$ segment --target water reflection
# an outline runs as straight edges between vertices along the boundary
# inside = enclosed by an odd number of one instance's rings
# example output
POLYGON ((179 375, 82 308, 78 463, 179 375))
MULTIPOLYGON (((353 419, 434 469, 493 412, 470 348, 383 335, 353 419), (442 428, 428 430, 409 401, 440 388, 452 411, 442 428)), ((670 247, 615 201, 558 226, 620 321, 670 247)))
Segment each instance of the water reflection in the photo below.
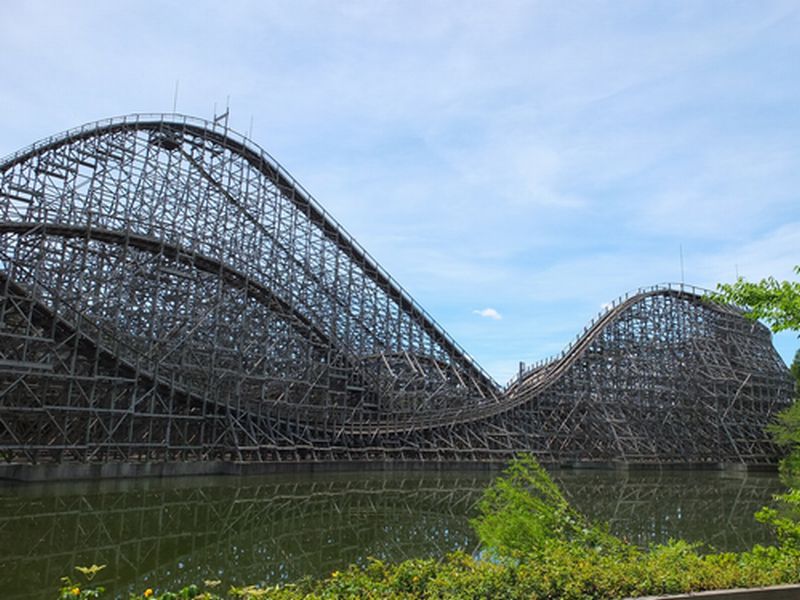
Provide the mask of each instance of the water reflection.
POLYGON ((743 550, 757 543, 773 543, 768 529, 755 521, 753 514, 783 489, 776 475, 759 473, 740 473, 709 471, 595 472, 579 472, 561 471, 555 477, 574 505, 591 518, 608 522, 612 531, 641 546, 665 542, 672 538, 703 542, 711 549, 724 550, 743 550))
MULTIPOLYGON (((52 598, 60 577, 79 565, 108 564, 96 580, 125 598, 128 590, 166 584, 173 586, 209 578, 223 579, 224 584, 288 581, 325 574, 371 556, 388 560, 439 555, 454 549, 474 550, 477 542, 467 522, 492 474, 481 471, 448 473, 406 472, 312 475, 301 474, 251 478, 201 478, 147 481, 143 480, 0 487, 0 570, 5 598, 52 598)), ((555 476, 575 504, 589 516, 610 522, 612 530, 639 544, 665 541, 671 537, 710 541, 718 549, 737 549, 768 540, 766 529, 754 522, 752 514, 781 488, 775 476, 692 472, 639 473, 561 471, 555 476)))

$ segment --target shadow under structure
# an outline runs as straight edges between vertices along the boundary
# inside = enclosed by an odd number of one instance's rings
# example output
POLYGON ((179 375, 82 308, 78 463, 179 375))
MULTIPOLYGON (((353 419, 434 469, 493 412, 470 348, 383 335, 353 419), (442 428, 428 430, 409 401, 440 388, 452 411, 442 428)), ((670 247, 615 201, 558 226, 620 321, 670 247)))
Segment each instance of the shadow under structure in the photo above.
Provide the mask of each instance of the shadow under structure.
POLYGON ((547 462, 629 463, 770 463, 777 455, 763 428, 791 400, 792 380, 764 325, 746 320, 739 308, 711 303, 700 289, 668 284, 640 290, 613 302, 558 357, 533 365, 504 386, 498 385, 290 174, 265 151, 224 124, 178 115, 137 114, 93 123, 53 136, 0 160, 0 460, 12 465, 161 462, 218 464, 382 461, 417 462, 500 462, 524 450, 547 462))

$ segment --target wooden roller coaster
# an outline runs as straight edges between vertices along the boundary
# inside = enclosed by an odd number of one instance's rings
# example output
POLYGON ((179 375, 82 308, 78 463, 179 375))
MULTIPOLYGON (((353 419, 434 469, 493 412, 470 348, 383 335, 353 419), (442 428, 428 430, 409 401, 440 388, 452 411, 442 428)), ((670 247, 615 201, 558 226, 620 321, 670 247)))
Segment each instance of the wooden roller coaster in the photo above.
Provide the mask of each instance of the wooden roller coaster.
POLYGON ((745 319, 740 309, 711 303, 701 291, 685 286, 659 286, 624 296, 589 325, 559 357, 535 365, 501 388, 271 156, 224 125, 176 115, 134 115, 89 124, 37 143, 0 161, 0 459, 12 464, 176 461, 283 462, 332 461, 501 461, 522 450, 554 462, 761 463, 774 462, 777 452, 762 429, 791 400, 792 381, 764 326, 745 319))

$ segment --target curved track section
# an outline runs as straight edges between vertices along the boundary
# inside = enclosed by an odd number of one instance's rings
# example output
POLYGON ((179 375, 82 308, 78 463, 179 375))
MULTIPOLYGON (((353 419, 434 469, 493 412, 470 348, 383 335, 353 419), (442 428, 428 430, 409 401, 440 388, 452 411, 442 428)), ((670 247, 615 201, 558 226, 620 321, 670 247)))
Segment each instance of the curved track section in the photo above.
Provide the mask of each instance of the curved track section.
POLYGON ((711 305, 686 289, 658 288, 627 297, 599 318, 558 358, 536 367, 501 389, 371 257, 262 149, 220 125, 174 115, 136 115, 90 124, 43 141, 0 161, 0 453, 11 462, 184 460, 288 461, 386 459, 415 460, 497 460, 527 449, 549 460, 763 462, 775 456, 761 429, 773 413, 787 404, 791 388, 788 372, 772 348, 769 333, 731 308, 711 305))
POLYGON ((790 405, 792 381, 783 362, 772 346, 770 333, 763 325, 746 320, 738 308, 710 303, 701 290, 681 285, 665 285, 641 290, 615 301, 609 309, 589 324, 561 355, 532 368, 507 385, 505 404, 512 408, 501 417, 507 422, 534 423, 528 435, 541 436, 536 446, 544 457, 561 461, 706 463, 711 462, 764 463, 773 461, 777 453, 764 429, 776 412, 790 405))

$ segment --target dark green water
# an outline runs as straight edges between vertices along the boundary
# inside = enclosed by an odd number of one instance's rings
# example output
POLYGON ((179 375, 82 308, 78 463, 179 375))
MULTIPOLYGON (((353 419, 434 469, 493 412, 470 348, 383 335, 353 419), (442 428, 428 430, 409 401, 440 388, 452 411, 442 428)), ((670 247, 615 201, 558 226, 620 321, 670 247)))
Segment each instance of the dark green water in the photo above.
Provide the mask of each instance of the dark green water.
MULTIPOLYGON (((126 599, 128 591, 221 578, 223 585, 294 580, 304 576, 321 576, 371 556, 390 560, 437 555, 456 549, 474 552, 477 543, 468 523, 481 492, 494 475, 484 471, 436 472, 416 471, 278 475, 240 478, 222 477, 14 485, 0 483, 0 580, 3 598, 53 598, 61 575, 74 574, 75 565, 107 564, 95 580, 126 599)), ((766 529, 754 521, 752 514, 782 488, 774 475, 713 472, 674 472, 559 471, 554 475, 570 498, 588 516, 609 522, 613 531, 643 545, 676 537, 707 542, 722 550, 734 550, 772 541, 766 529)))

